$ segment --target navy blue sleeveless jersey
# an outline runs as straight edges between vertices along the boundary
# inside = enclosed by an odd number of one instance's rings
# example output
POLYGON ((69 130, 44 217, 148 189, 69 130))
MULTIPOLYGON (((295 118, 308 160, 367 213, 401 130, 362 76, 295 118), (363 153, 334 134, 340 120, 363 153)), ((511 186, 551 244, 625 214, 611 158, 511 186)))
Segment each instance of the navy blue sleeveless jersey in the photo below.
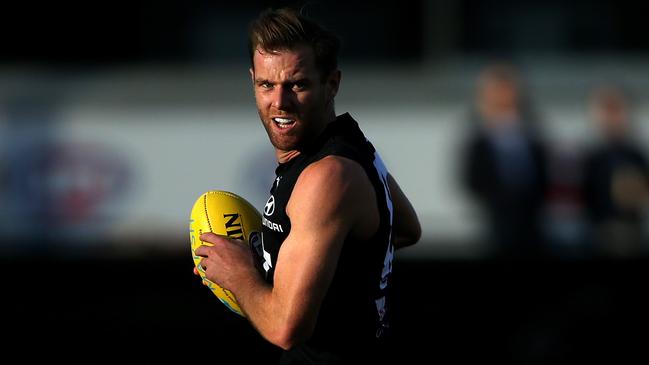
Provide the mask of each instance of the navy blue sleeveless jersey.
POLYGON ((387 170, 371 143, 367 140, 356 122, 349 114, 345 113, 330 123, 314 143, 291 160, 278 166, 269 197, 263 211, 263 230, 262 239, 254 250, 257 256, 258 267, 267 282, 272 284, 278 253, 291 228, 291 223, 286 213, 286 207, 298 177, 308 165, 330 155, 340 156, 355 161, 364 169, 375 191, 379 209, 380 221, 378 229, 372 238, 366 241, 345 240, 333 279, 323 301, 313 335, 307 342, 283 353, 282 363, 340 363, 341 360, 383 358, 383 353, 389 349, 390 315, 390 276, 394 251, 392 240, 392 203, 387 183, 387 170))

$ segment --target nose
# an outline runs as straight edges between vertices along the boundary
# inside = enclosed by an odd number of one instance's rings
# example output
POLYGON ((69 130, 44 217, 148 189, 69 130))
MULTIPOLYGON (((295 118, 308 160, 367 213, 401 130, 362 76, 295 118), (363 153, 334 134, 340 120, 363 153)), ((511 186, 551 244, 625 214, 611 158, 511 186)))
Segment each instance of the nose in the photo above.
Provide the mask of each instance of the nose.
POLYGON ((272 105, 275 108, 279 110, 285 110, 290 109, 291 103, 292 105, 293 94, 290 88, 287 88, 279 84, 274 90, 272 105))

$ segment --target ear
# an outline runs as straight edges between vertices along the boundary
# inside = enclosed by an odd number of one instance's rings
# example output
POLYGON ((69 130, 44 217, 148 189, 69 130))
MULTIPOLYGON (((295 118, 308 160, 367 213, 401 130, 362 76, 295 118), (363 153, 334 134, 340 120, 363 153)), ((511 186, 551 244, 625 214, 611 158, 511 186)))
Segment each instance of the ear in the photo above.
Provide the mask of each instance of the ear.
POLYGON ((254 78, 255 78, 254 74, 254 70, 252 67, 249 69, 250 77, 251 75, 251 80, 254 86, 254 78))
POLYGON ((328 95, 332 99, 336 96, 339 89, 341 78, 341 71, 339 70, 335 70, 330 73, 330 74, 327 80, 328 95))

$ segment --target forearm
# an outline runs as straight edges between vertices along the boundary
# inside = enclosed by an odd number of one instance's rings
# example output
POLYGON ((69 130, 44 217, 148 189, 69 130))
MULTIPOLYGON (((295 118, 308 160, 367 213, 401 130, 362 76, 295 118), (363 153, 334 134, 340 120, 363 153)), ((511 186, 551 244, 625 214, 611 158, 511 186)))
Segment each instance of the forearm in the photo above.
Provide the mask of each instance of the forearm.
POLYGON ((242 310, 253 327, 268 341, 280 347, 287 349, 292 346, 292 338, 288 311, 289 306, 284 304, 281 297, 274 288, 264 281, 260 275, 248 275, 241 282, 234 293, 242 310))
POLYGON ((273 321, 278 318, 274 313, 274 304, 272 286, 265 282, 257 272, 248 272, 241 276, 236 287, 231 290, 234 294, 239 305, 249 321, 260 333, 264 337, 270 340, 277 326, 273 321))
POLYGON ((282 346, 282 337, 286 328, 285 320, 287 308, 292 307, 285 304, 287 296, 278 294, 281 290, 266 283, 257 268, 251 250, 240 242, 233 241, 212 233, 204 233, 199 237, 203 241, 212 245, 202 245, 196 249, 195 254, 202 257, 200 264, 204 271, 207 279, 217 284, 233 293, 239 306, 254 327, 259 331, 262 336, 278 346, 282 346))

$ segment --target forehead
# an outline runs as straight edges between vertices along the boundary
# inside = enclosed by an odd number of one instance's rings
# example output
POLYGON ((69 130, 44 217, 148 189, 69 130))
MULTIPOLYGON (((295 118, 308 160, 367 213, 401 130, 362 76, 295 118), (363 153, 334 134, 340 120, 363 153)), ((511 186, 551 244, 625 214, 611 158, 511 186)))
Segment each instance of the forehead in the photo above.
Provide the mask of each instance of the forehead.
POLYGON ((261 48, 257 48, 254 53, 253 60, 254 71, 258 76, 272 78, 289 78, 298 74, 302 77, 307 77, 317 73, 317 69, 315 63, 315 56, 311 47, 305 46, 299 46, 294 49, 288 50, 265 50, 261 48))

